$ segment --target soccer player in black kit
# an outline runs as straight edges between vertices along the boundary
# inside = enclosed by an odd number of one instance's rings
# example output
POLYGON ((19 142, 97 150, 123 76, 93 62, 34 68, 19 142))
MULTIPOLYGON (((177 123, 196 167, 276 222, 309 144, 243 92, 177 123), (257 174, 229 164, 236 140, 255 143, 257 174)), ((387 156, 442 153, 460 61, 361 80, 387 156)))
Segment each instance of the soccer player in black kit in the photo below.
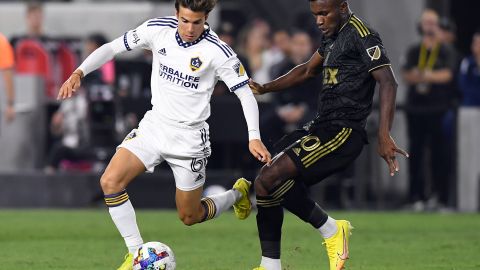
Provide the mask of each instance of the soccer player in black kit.
POLYGON ((321 45, 309 61, 294 68, 286 74, 262 86, 250 80, 250 86, 256 94, 279 91, 301 83, 312 77, 323 74, 323 86, 319 93, 319 104, 316 118, 299 131, 290 134, 278 143, 285 147, 270 166, 264 166, 255 181, 258 211, 257 216, 257 224, 262 252, 261 265, 255 270, 281 270, 280 255, 281 229, 283 221, 283 207, 318 230, 325 240, 331 270, 342 270, 349 255, 348 246, 352 227, 349 221, 333 219, 314 201, 307 195, 307 187, 316 184, 328 176, 343 169, 355 160, 367 141, 365 129, 366 120, 372 109, 372 102, 375 86, 378 81, 380 98, 380 120, 378 134, 378 152, 388 165, 392 177, 399 168, 396 157, 398 153, 408 157, 408 153, 397 147, 390 134, 394 115, 397 84, 379 34, 350 11, 347 0, 310 0, 310 8, 323 37, 321 45))

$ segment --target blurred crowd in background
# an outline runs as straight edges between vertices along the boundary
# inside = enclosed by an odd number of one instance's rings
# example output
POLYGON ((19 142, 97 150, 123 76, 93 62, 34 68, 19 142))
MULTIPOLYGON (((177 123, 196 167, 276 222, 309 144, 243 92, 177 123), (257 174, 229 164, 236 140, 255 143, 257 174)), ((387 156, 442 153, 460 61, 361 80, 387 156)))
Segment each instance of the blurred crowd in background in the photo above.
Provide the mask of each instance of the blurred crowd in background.
MULTIPOLYGON (((135 128, 145 112, 151 108, 150 97, 151 53, 146 51, 135 58, 114 60, 87 76, 82 82, 82 89, 71 99, 60 102, 55 99, 60 86, 88 54, 109 41, 102 33, 92 33, 84 38, 74 36, 50 38, 50 33, 44 33, 43 22, 44 16, 42 4, 29 2, 26 6, 25 17, 27 32, 8 37, 0 36, 0 67, 8 99, 1 115, 7 120, 3 128, 15 120, 14 96, 12 74, 33 74, 43 78, 48 134, 45 139, 46 156, 40 169, 47 174, 62 172, 101 172, 118 144, 131 129, 135 128)), ((408 86, 406 101, 398 106, 406 115, 408 129, 409 171, 409 196, 405 204, 415 210, 450 209, 456 206, 451 195, 459 177, 480 180, 480 148, 478 143, 480 116, 480 29, 471 36, 471 51, 462 53, 456 49, 456 27, 452 20, 429 9, 424 11, 419 19, 418 29, 421 39, 405 49, 400 73, 396 77, 408 86), (458 136, 461 131, 466 136, 458 136)), ((241 23, 220 18, 220 23, 215 30, 219 37, 236 51, 251 78, 259 83, 265 83, 287 72, 295 66, 308 60, 317 48, 321 37, 312 24, 300 20, 290 28, 275 29, 265 20, 258 18, 241 23)), ((321 88, 322 78, 317 78, 281 93, 258 96, 262 137, 268 148, 275 153, 275 142, 285 134, 299 128, 316 114, 317 93, 321 88)), ((260 165, 250 158, 246 145, 246 134, 238 134, 237 138, 215 140, 215 132, 223 132, 211 123, 214 154, 209 161, 209 169, 229 169, 256 170, 260 165)), ((222 110, 222 100, 234 97, 223 83, 219 82, 212 98, 212 121, 221 122, 222 113, 214 110, 222 110)), ((224 111, 224 117, 233 112, 224 111)))

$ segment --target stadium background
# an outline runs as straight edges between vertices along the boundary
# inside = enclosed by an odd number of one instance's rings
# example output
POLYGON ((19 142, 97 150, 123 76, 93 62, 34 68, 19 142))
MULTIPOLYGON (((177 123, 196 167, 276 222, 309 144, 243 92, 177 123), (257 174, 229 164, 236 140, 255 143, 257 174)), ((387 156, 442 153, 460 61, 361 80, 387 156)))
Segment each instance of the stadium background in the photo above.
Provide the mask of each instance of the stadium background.
MULTIPOLYGON (((48 96, 48 88, 57 88, 62 77, 59 64, 52 64, 52 85, 47 85, 44 78, 37 74, 17 72, 15 76, 16 102, 16 119, 8 124, 2 116, 0 127, 0 242, 2 254, 19 247, 18 240, 32 250, 41 250, 46 245, 71 248, 83 237, 89 241, 107 235, 105 242, 91 246, 92 253, 108 249, 121 250, 121 244, 104 208, 98 179, 115 147, 129 131, 130 115, 140 116, 150 105, 142 83, 149 65, 141 53, 123 55, 115 61, 115 82, 107 87, 97 89, 103 96, 89 102, 89 148, 93 157, 81 162, 64 162, 61 168, 53 173, 45 170, 49 153, 58 139, 50 133, 51 117, 60 104, 48 96), (129 94, 120 98, 118 93, 126 88, 129 94), (67 228, 79 230, 73 238, 67 228), (43 236, 39 238, 34 224, 38 225, 43 236), (89 232, 94 227, 98 228, 98 235, 89 232), (82 228, 77 226, 88 219, 82 228)), ((401 173, 389 178, 385 163, 376 153, 376 127, 378 111, 374 111, 368 122, 369 143, 355 164, 347 173, 335 176, 311 189, 311 195, 328 209, 340 210, 339 214, 356 219, 361 226, 374 226, 373 219, 379 222, 384 233, 394 232, 400 239, 390 237, 353 247, 359 262, 350 269, 480 269, 474 250, 480 250, 480 237, 476 229, 480 224, 480 175, 474 182, 459 178, 459 155, 456 146, 449 164, 453 171, 449 184, 449 204, 444 208, 413 216, 407 204, 408 192, 408 160, 400 159, 401 173), (406 262, 410 256, 424 251, 433 254, 424 268, 421 258, 413 257, 412 267, 406 262), (381 251, 381 260, 372 252, 362 250, 373 248, 383 249, 386 245, 401 252, 394 255, 381 251), (460 264, 454 258, 462 255, 466 258, 460 264), (452 237, 437 237, 446 233, 452 237), (473 212, 466 215, 459 212, 473 212)), ((441 16, 449 18, 456 26, 456 47, 462 56, 469 55, 472 36, 480 25, 476 17, 480 7, 480 2, 468 0, 402 0, 396 1, 374 0, 351 0, 350 5, 353 11, 381 33, 399 83, 397 98, 397 112, 392 133, 399 147, 408 148, 407 126, 404 110, 407 88, 401 76, 402 59, 409 45, 420 40, 417 27, 421 13, 427 7, 435 9, 441 16)), ((149 18, 174 14, 172 1, 43 1, 44 33, 54 39, 64 41, 78 59, 82 59, 83 39, 93 33, 101 33, 110 41, 149 18)), ((228 189, 237 177, 244 176, 253 179, 260 165, 248 157, 244 122, 230 120, 243 118, 238 100, 231 94, 213 96, 210 123, 213 155, 209 162, 206 187, 217 184, 228 189)), ((308 1, 280 0, 221 0, 208 21, 213 29, 227 29, 240 41, 245 28, 261 19, 273 30, 301 28, 311 34, 316 43, 319 37, 308 9, 308 1)), ((217 253, 188 254, 191 246, 203 246, 208 239, 217 240, 210 231, 221 230, 223 236, 235 234, 228 216, 213 224, 186 232, 170 210, 140 211, 139 218, 148 238, 162 240, 172 245, 178 256, 195 257, 180 269, 191 269, 197 265, 211 264, 217 253), (162 223, 173 234, 158 236, 158 223, 162 223), (193 236, 197 241, 186 247, 183 243, 193 236), (210 233, 203 236, 202 228, 210 233)), ((175 207, 173 177, 167 166, 162 165, 152 174, 144 174, 132 183, 128 193, 137 208, 171 209, 175 207)), ((26 3, 22 1, 0 1, 0 32, 10 39, 27 31, 25 20, 26 3)), ((201 269, 241 269, 255 265, 258 246, 255 237, 254 218, 240 226, 249 232, 251 253, 246 262, 225 254, 225 260, 244 268, 224 267, 217 264, 201 269)), ((295 236, 300 244, 287 237, 285 248, 292 254, 313 255, 307 250, 318 246, 306 237, 295 236), (303 252, 296 247, 305 244, 303 252)), ((43 250, 18 267, 0 265, 0 269, 27 269, 27 263, 44 266, 38 269, 57 269, 48 259, 51 253, 43 250)), ((314 269, 313 256, 311 260, 291 259, 286 269, 314 269)), ((104 269, 116 263, 116 259, 104 255, 95 257, 101 264, 88 264, 90 269, 104 269)), ((286 229, 302 233, 306 228, 289 216, 286 229)), ((0 109, 5 107, 4 84, 0 79, 0 109)), ((354 241, 371 241, 375 234, 368 231, 354 241)), ((205 249, 229 250, 224 244, 208 244, 205 249)), ((80 258, 75 260, 76 267, 62 267, 58 269, 84 269, 80 258)), ((269 109, 269 100, 260 100, 261 112, 269 109)), ((6 262, 18 264, 23 259, 15 256, 6 262)), ((465 135, 461 131, 456 131, 456 140, 465 135)), ((89 246, 84 240, 79 247, 89 246)), ((233 238, 236 243, 243 238, 233 238)), ((480 165, 479 158, 473 164, 480 165)))

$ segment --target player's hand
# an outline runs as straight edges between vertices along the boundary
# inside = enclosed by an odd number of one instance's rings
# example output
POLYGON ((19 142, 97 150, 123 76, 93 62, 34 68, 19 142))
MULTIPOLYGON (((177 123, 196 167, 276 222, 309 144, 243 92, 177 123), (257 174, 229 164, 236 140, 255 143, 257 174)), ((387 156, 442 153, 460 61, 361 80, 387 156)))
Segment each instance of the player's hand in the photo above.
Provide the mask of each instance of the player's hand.
POLYGON ((409 154, 405 151, 404 150, 397 147, 392 137, 388 134, 389 135, 381 136, 379 138, 379 143, 378 152, 381 157, 385 160, 389 168, 391 177, 392 176, 394 176, 395 172, 399 172, 399 167, 398 160, 397 160, 395 155, 400 154, 408 158, 409 154))
POLYGON ((249 83, 248 83, 253 93, 257 95, 260 95, 265 93, 265 88, 261 85, 257 83, 251 79, 250 78, 249 83))
POLYGON ((258 139, 254 139, 254 140, 249 141, 249 149, 252 155, 260 161, 268 164, 269 166, 271 163, 271 155, 270 153, 262 142, 262 141, 258 139))
POLYGON ((83 78, 83 72, 77 68, 64 83, 60 89, 59 94, 58 92, 57 100, 63 99, 70 98, 76 90, 80 87, 81 83, 81 79, 83 78))

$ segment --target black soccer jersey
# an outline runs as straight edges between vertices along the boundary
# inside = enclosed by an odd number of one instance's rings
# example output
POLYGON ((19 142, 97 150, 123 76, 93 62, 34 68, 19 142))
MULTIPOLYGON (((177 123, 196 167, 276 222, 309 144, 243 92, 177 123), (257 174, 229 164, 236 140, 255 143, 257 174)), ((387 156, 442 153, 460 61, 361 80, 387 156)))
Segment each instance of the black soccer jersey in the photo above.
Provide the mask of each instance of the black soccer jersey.
POLYGON ((347 126, 365 128, 366 119, 372 110, 372 105, 374 90, 376 82, 370 72, 382 66, 390 65, 390 61, 388 58, 378 33, 364 23, 353 14, 349 20, 333 38, 323 40, 317 52, 324 58, 323 67, 323 84, 322 89, 319 94, 319 102, 317 116, 314 122, 315 125, 332 122, 347 126))

